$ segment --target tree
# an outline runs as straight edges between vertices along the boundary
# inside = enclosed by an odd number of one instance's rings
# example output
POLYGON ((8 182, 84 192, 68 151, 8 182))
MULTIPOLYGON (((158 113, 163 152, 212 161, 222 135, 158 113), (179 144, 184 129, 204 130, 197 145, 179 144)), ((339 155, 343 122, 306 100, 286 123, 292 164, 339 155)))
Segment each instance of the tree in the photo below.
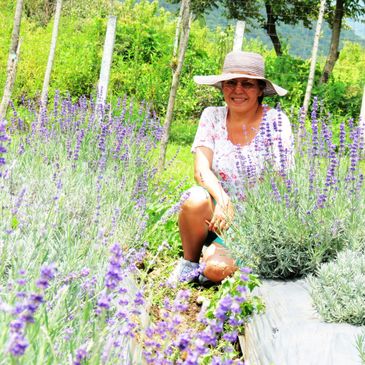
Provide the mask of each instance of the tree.
POLYGON ((332 31, 331 38, 329 54, 328 55, 321 78, 320 83, 327 83, 328 80, 332 72, 336 62, 339 56, 339 46, 342 23, 344 18, 351 18, 358 20, 361 16, 365 14, 365 0, 336 0, 335 6, 333 6, 332 1, 328 0, 327 4, 327 8, 329 9, 327 20, 332 31))
POLYGON ((282 46, 277 30, 277 25, 281 22, 287 24, 294 25, 301 21, 306 28, 311 28, 312 26, 313 19, 317 17, 318 11, 318 1, 312 0, 265 0, 261 1, 253 0, 240 1, 232 0, 221 0, 225 7, 227 8, 229 17, 249 22, 254 20, 266 31, 272 42, 276 53, 279 57, 283 53, 282 46), (263 7, 265 8, 265 13, 262 11, 263 7))
MULTIPOLYGON (((266 32, 271 40, 277 55, 282 55, 283 51, 281 42, 277 30, 277 26, 280 22, 287 24, 294 25, 301 21, 305 27, 311 29, 313 22, 318 16, 318 0, 244 0, 239 1, 235 0, 192 0, 192 10, 195 15, 200 15, 210 10, 214 7, 221 5, 227 10, 228 17, 233 19, 242 20, 249 24, 254 22, 263 28, 266 32)), ((179 0, 170 0, 171 2, 175 3, 179 0)))

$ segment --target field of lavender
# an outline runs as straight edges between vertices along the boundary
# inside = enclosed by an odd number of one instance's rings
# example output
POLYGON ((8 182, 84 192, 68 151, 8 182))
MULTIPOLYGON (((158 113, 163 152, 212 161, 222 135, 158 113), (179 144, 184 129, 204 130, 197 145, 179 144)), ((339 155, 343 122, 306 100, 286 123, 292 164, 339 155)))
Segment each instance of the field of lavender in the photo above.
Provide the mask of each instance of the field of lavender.
POLYGON ((0 129, 0 199, 1 203, 0 264, 0 364, 164 364, 233 363, 240 363, 236 342, 247 316, 262 309, 261 300, 247 295, 258 283, 257 277, 245 268, 210 295, 210 301, 199 316, 195 302, 196 294, 187 284, 172 288, 165 285, 163 278, 168 276, 171 265, 164 265, 165 257, 177 255, 162 238, 164 226, 178 206, 181 182, 165 179, 162 184, 155 167, 156 148, 161 134, 160 122, 146 106, 138 106, 123 99, 110 111, 110 106, 99 105, 85 97, 73 103, 70 98, 61 99, 56 95, 53 104, 39 115, 34 105, 29 103, 27 112, 19 114, 14 108, 6 124, 2 122, 0 129), (189 314, 192 306, 196 306, 196 313, 189 314))

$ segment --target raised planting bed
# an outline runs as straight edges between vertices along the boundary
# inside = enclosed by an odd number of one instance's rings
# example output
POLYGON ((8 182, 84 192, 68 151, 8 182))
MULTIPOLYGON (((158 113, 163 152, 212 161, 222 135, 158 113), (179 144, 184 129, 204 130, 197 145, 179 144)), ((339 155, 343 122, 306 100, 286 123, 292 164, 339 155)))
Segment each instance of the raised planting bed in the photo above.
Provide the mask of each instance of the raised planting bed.
POLYGON ((365 328, 341 323, 326 323, 322 321, 312 305, 310 294, 305 279, 292 281, 263 280, 262 286, 255 288, 254 294, 261 296, 266 305, 265 313, 255 316, 247 325, 245 335, 245 352, 247 365, 356 365, 362 365, 356 345, 356 338, 364 332, 365 328))

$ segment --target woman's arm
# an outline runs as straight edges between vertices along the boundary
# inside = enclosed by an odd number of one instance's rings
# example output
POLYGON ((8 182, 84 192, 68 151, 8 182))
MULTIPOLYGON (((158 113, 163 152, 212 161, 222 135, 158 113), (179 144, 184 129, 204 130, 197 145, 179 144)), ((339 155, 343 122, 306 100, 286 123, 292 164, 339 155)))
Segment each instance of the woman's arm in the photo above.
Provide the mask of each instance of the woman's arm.
POLYGON ((194 172, 194 176, 197 183, 206 189, 215 200, 216 204, 211 221, 207 222, 209 225, 209 230, 215 230, 219 231, 227 229, 233 218, 234 212, 232 203, 229 197, 222 187, 219 181, 212 171, 213 151, 207 147, 197 147, 195 155, 194 172))

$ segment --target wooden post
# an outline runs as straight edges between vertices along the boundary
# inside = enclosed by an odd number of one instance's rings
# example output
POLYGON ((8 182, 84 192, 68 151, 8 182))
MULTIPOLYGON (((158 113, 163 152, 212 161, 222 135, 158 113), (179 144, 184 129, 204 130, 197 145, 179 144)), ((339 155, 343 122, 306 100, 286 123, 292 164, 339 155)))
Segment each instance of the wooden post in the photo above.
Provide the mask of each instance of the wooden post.
POLYGON ((60 15, 61 17, 62 0, 57 0, 56 8, 53 27, 51 43, 49 55, 43 83, 41 98, 40 103, 40 108, 46 108, 48 100, 48 89, 53 65, 58 34, 60 15))
POLYGON ((178 52, 178 56, 176 69, 173 74, 173 76, 168 103, 160 146, 160 153, 158 163, 158 170, 161 171, 163 170, 165 164, 166 152, 169 136, 170 127, 173 115, 174 106, 181 73, 189 37, 190 27, 192 19, 192 15, 190 12, 190 0, 182 0, 181 6, 183 7, 181 24, 182 30, 181 28, 178 52))
POLYGON ((17 0, 15 13, 14 20, 14 24, 12 33, 12 37, 7 67, 7 76, 5 85, 4 92, 0 106, 0 121, 5 118, 13 87, 15 81, 17 64, 19 58, 20 46, 20 42, 19 38, 21 21, 23 4, 23 0, 17 0))
POLYGON ((104 45, 100 74, 98 86, 98 103, 103 104, 105 103, 107 95, 111 64, 112 62, 112 57, 114 46, 116 29, 116 25, 117 17, 115 16, 109 16, 108 21, 106 35, 104 45))
POLYGON ((245 22, 243 21, 237 21, 236 25, 235 34, 234 38, 233 51, 241 51, 242 49, 243 39, 245 27, 245 22))
POLYGON ((365 144, 365 85, 364 85, 362 101, 361 109, 360 114, 360 126, 362 129, 362 135, 364 139, 363 143, 364 142, 365 144))
POLYGON ((305 117, 307 113, 313 85, 315 72, 316 62, 318 49, 318 45, 320 36, 324 13, 325 7, 325 0, 321 0, 320 5, 319 15, 318 17, 316 29, 312 51, 310 70, 308 80, 304 101, 303 106, 303 112, 305 117))

